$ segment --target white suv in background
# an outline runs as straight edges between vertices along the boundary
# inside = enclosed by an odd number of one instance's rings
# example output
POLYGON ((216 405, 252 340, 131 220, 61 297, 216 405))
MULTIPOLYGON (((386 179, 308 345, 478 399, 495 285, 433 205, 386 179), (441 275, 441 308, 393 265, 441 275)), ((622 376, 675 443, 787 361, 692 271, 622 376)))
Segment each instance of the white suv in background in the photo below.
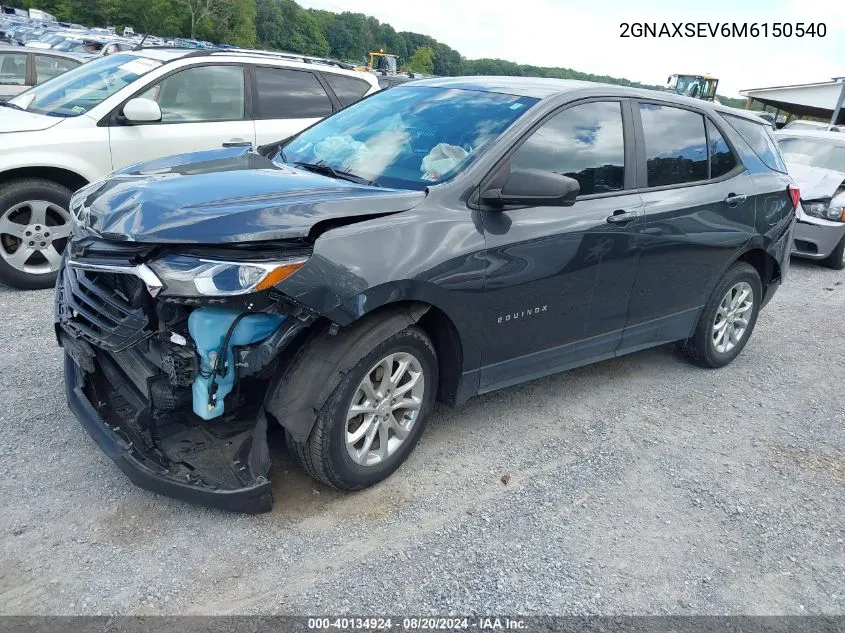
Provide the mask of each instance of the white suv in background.
POLYGON ((135 163, 174 154, 219 148, 225 143, 264 144, 296 134, 314 122, 379 89, 376 76, 338 62, 281 54, 232 49, 200 50, 165 48, 150 48, 114 54, 92 61, 27 91, 0 107, 0 281, 19 288, 43 288, 52 285, 70 229, 69 200, 75 190, 114 171, 135 163))

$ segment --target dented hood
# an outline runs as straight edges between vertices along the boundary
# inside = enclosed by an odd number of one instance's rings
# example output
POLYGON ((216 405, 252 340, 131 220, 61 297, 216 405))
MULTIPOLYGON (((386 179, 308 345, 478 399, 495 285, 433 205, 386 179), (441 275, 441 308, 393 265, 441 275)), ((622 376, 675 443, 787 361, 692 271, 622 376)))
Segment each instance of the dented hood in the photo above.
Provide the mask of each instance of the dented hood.
POLYGON ((313 226, 322 221, 345 221, 395 213, 411 209, 426 197, 424 192, 390 189, 357 184, 274 163, 244 146, 175 156, 136 165, 114 173, 108 179, 86 186, 74 196, 71 206, 81 233, 92 232, 108 239, 153 243, 219 244, 307 237, 313 226))
POLYGON ((832 197, 843 184, 845 173, 793 162, 786 162, 788 171, 800 191, 801 199, 807 201, 828 198, 832 197))

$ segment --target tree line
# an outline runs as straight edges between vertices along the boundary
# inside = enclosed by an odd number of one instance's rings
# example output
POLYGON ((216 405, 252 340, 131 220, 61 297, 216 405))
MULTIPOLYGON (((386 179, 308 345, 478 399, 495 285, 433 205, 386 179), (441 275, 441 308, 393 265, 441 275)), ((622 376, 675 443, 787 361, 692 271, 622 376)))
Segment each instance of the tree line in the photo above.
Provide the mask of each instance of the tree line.
MULTIPOLYGON (((403 69, 443 76, 468 75, 495 75, 532 76, 574 79, 656 89, 663 88, 619 78, 582 72, 567 68, 520 64, 502 59, 466 59, 456 50, 427 35, 408 31, 397 31, 390 25, 362 13, 347 12, 337 13, 323 10, 305 9, 292 0, 12 0, 11 6, 42 9, 62 20, 92 26, 134 27, 135 32, 170 37, 186 37, 245 47, 255 47, 332 58, 361 63, 371 51, 383 50, 399 56, 403 69)), ((744 100, 719 97, 720 102, 743 108, 744 100)))

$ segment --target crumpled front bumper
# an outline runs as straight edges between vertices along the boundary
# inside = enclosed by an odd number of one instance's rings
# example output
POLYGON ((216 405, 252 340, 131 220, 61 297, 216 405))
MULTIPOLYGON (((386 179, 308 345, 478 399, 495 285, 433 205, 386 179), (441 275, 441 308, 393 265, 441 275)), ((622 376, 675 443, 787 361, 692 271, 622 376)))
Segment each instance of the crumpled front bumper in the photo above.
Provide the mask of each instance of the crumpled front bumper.
POLYGON ((820 220, 803 215, 797 222, 793 238, 792 254, 809 259, 826 259, 845 236, 845 223, 820 220))
MULTIPOLYGON (((125 437, 117 427, 111 427, 101 416, 84 391, 85 383, 85 374, 68 353, 64 355, 65 385, 69 407, 79 421, 110 459, 137 485, 157 493, 193 503, 226 510, 247 513, 258 513, 270 511, 272 504, 270 481, 262 474, 256 474, 253 485, 232 489, 215 488, 189 481, 181 481, 171 472, 161 466, 138 445, 125 437)), ((257 454, 258 470, 269 464, 269 453, 266 441, 267 419, 262 412, 259 416, 249 447, 249 459, 245 459, 243 464, 245 468, 257 467, 246 462, 254 462, 257 454)))

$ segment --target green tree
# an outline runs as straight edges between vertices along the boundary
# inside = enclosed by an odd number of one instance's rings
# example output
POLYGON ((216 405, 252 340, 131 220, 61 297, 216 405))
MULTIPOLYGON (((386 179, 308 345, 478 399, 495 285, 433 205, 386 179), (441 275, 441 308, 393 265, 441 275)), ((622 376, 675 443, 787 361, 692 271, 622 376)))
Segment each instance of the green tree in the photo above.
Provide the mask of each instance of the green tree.
POLYGON ((339 16, 331 22, 326 31, 325 36, 330 48, 330 54, 341 59, 350 59, 357 58, 360 39, 356 37, 356 32, 347 21, 339 16))
POLYGON ((437 43, 434 48, 434 74, 445 76, 452 76, 461 74, 462 66, 462 58, 459 52, 442 43, 437 43))
POLYGON ((188 29, 189 37, 193 39, 196 35, 197 27, 205 20, 215 14, 219 9, 219 5, 222 4, 222 0, 176 0, 177 4, 185 10, 187 15, 189 25, 188 29))
POLYGON ((256 6, 254 0, 227 0, 214 6, 212 13, 204 19, 197 33, 200 38, 217 42, 223 42, 242 47, 254 47, 256 43, 256 6))
POLYGON ((425 74, 432 74, 434 71, 434 52, 431 48, 424 46, 417 49, 411 57, 408 63, 408 69, 415 72, 419 72, 425 74))
MULTIPOLYGON (((42 9, 62 19, 91 26, 130 25, 140 32, 164 36, 195 36, 215 42, 224 42, 246 47, 258 46, 270 49, 363 62, 369 52, 380 49, 400 57, 404 67, 417 72, 447 76, 463 74, 484 75, 534 76, 584 80, 656 89, 663 87, 643 84, 626 79, 580 72, 570 68, 523 65, 500 59, 463 59, 459 52, 427 35, 408 31, 396 32, 392 26, 361 13, 304 9, 293 0, 0 0, 14 7, 42 9)), ((744 101, 718 96, 722 103, 743 107, 744 101)))

